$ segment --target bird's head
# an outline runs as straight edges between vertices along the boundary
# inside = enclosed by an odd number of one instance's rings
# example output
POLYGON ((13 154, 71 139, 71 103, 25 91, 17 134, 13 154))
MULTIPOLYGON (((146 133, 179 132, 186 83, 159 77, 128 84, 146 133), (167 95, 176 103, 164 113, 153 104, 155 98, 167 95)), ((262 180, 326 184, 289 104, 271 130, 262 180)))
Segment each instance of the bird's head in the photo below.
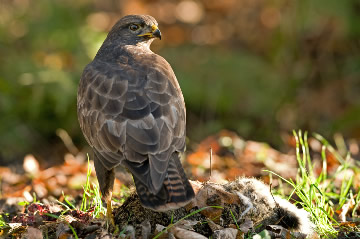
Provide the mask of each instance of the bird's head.
POLYGON ((114 42, 114 41, 121 44, 132 45, 136 45, 140 43, 145 43, 146 45, 150 45, 152 41, 157 38, 161 39, 161 33, 158 28, 158 24, 156 20, 152 16, 146 15, 127 15, 119 20, 113 27, 109 33, 108 39, 114 42))

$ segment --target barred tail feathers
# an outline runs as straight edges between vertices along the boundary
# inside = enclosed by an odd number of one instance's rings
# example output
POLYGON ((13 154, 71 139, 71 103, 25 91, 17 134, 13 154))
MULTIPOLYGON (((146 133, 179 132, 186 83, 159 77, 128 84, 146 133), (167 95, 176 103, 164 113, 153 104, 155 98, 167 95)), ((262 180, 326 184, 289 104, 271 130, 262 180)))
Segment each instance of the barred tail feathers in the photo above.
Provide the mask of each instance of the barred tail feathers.
POLYGON ((180 161, 178 153, 173 153, 170 158, 167 174, 164 179, 163 186, 158 193, 154 194, 151 193, 145 184, 144 184, 134 175, 134 180, 136 187, 137 192, 139 196, 141 202, 144 207, 149 208, 156 211, 164 211, 176 209, 186 205, 193 199, 195 195, 192 187, 186 176, 183 168, 180 161))

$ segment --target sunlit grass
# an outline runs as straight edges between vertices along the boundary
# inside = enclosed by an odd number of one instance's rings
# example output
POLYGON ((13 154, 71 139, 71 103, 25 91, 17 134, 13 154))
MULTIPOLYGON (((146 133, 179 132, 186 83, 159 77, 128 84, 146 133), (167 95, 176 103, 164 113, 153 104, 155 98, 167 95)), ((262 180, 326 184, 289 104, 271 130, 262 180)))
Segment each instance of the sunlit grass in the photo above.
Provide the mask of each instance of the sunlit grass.
POLYGON ((3 215, 0 215, 0 237, 1 235, 3 230, 9 227, 4 218, 3 215))
POLYGON ((94 218, 97 218, 106 214, 106 208, 102 205, 102 201, 100 192, 99 188, 97 184, 93 183, 90 186, 90 178, 92 170, 91 171, 91 166, 89 161, 89 157, 88 155, 88 160, 87 179, 84 186, 83 184, 83 191, 84 189, 80 211, 86 212, 90 210, 93 210, 92 214, 94 218))
MULTIPOLYGON (((286 179, 275 173, 267 171, 277 176, 293 187, 293 189, 288 199, 290 200, 294 193, 300 198, 296 203, 301 205, 304 209, 310 213, 311 220, 315 226, 314 230, 322 237, 332 238, 336 237, 338 233, 334 226, 339 226, 339 223, 334 219, 335 211, 341 208, 349 199, 352 194, 350 190, 353 182, 353 178, 352 174, 347 180, 342 180, 340 189, 336 189, 335 185, 335 181, 339 174, 343 174, 346 178, 346 172, 351 166, 349 162, 351 157, 348 153, 345 160, 338 151, 333 148, 324 138, 316 134, 313 135, 322 143, 321 160, 322 158, 322 169, 319 175, 315 177, 314 169, 314 165, 311 159, 309 149, 307 133, 297 132, 294 131, 294 135, 296 142, 296 158, 299 166, 297 176, 295 182, 291 179, 286 179), (340 165, 334 174, 330 176, 327 173, 326 150, 332 154, 339 161, 340 165), (333 204, 334 199, 338 201, 337 207, 333 204)), ((356 205, 359 205, 360 196, 356 196, 356 205)))

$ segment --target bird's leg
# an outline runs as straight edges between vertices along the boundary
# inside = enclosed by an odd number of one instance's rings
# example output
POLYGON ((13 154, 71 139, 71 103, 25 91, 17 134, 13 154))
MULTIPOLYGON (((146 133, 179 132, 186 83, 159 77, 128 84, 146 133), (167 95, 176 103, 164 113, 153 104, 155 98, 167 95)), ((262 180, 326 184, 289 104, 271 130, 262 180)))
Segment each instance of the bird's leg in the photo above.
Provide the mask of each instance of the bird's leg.
POLYGON ((114 218, 112 212, 112 199, 111 201, 112 196, 112 192, 108 192, 110 193, 107 195, 105 199, 106 201, 107 207, 107 211, 106 216, 108 224, 110 224, 115 227, 115 223, 114 218))
POLYGON ((101 160, 103 160, 102 156, 94 151, 94 164, 98 181, 99 183, 101 194, 107 205, 107 211, 106 215, 108 227, 110 224, 116 228, 115 225, 114 219, 112 213, 112 208, 111 203, 113 186, 114 186, 115 175, 114 168, 110 170, 107 170, 101 162, 101 160))
POLYGON ((106 222, 107 230, 109 230, 110 226, 112 229, 114 234, 118 234, 120 230, 119 229, 119 228, 115 223, 114 217, 112 211, 112 192, 110 192, 105 196, 104 200, 105 198, 107 208, 106 217, 106 222))

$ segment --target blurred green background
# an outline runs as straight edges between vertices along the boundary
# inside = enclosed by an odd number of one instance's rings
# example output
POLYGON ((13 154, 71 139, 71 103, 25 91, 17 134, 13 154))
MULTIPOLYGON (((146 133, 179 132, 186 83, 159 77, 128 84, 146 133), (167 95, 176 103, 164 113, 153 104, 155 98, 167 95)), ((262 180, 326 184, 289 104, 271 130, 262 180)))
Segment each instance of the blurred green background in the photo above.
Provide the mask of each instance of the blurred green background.
POLYGON ((191 141, 197 142, 206 136, 225 128, 233 130, 243 137, 268 143, 280 148, 282 134, 298 128, 315 131, 328 137, 339 131, 346 137, 360 139, 360 2, 356 0, 303 0, 299 1, 285 0, 188 0, 182 1, 146 0, 51 0, 0 0, 0 164, 6 164, 22 158, 27 153, 34 153, 43 158, 54 157, 65 149, 56 132, 58 128, 64 129, 80 148, 86 145, 79 128, 76 113, 76 97, 78 81, 85 65, 91 61, 112 25, 122 16, 129 14, 149 14, 157 18, 164 40, 154 42, 152 50, 165 57, 173 67, 183 91, 188 111, 188 136, 191 141))

